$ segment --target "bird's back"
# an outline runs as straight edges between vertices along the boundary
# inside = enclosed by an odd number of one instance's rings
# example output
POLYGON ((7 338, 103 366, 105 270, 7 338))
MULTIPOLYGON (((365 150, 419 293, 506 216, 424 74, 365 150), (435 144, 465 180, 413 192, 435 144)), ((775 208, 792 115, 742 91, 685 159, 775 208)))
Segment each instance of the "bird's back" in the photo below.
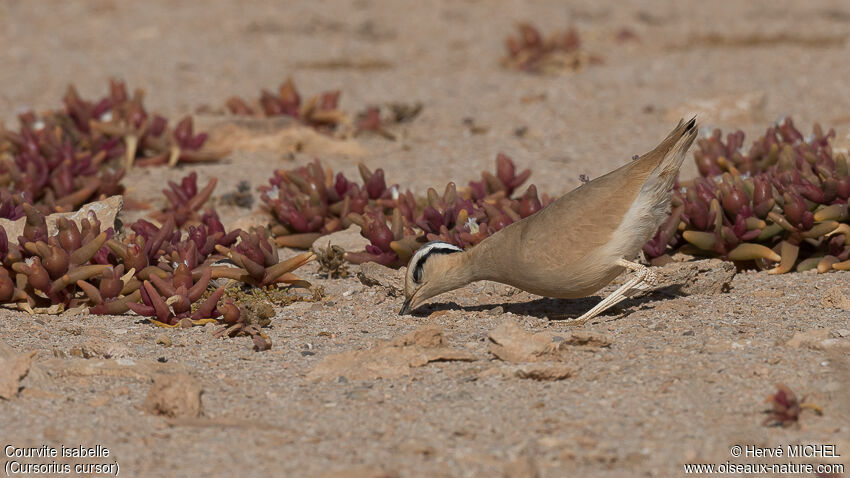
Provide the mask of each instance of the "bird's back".
POLYGON ((509 226, 480 244, 490 263, 490 268, 499 280, 540 295, 569 298, 589 295, 610 282, 623 269, 613 263, 619 258, 632 259, 656 230, 668 212, 670 191, 685 153, 696 135, 694 121, 682 123, 654 150, 620 168, 572 190, 536 214, 509 226))

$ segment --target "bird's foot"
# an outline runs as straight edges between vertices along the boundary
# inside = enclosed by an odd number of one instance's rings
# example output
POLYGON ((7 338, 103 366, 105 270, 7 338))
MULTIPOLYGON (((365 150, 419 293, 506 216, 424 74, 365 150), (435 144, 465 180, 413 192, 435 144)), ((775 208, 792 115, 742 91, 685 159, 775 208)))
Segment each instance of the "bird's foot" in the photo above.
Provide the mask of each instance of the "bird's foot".
POLYGON ((612 293, 606 297, 590 310, 578 318, 565 323, 565 325, 574 327, 583 326, 591 319, 626 299, 637 295, 649 289, 658 284, 658 279, 656 274, 649 267, 623 259, 619 259, 616 264, 636 273, 628 280, 612 293))

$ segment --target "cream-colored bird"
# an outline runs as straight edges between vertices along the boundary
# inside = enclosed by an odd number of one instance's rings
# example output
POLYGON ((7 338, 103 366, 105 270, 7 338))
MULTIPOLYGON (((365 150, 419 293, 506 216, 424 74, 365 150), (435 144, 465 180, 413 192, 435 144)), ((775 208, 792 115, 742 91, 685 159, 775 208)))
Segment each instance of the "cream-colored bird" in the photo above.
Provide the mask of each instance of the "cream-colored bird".
POLYGON ((628 268, 635 275, 584 315, 570 322, 580 325, 626 298, 646 289, 654 283, 654 274, 646 267, 633 261, 670 212, 671 191, 687 151, 697 135, 698 129, 694 118, 686 123, 682 122, 652 151, 609 173, 572 190, 539 212, 508 226, 466 251, 445 242, 431 242, 419 249, 409 261, 405 283, 405 302, 399 314, 405 314, 432 297, 478 280, 488 280, 507 284, 537 295, 558 298, 581 298, 595 293, 628 268))

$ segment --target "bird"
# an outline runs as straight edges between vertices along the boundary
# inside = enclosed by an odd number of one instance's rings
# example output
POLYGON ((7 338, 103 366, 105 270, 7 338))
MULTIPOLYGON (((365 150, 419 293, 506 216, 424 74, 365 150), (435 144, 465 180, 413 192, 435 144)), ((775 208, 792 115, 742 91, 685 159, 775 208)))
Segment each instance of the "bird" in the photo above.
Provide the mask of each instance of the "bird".
POLYGON ((410 259, 405 275, 404 302, 399 314, 404 316, 430 298, 480 280, 496 281, 541 296, 566 299, 587 297, 602 289, 626 269, 634 275, 586 313, 567 323, 579 326, 625 299, 650 289, 658 281, 653 270, 635 261, 642 248, 670 213, 672 190, 687 152, 698 134, 696 116, 686 122, 681 120, 675 129, 653 150, 602 176, 583 184, 562 196, 535 214, 508 225, 466 251, 447 242, 433 241, 421 246, 410 259))

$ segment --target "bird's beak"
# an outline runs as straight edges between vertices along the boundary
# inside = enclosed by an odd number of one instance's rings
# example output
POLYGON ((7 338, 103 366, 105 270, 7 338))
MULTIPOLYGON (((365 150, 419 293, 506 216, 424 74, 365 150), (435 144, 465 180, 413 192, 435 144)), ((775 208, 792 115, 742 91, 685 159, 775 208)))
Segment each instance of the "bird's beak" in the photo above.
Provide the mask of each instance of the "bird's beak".
POLYGON ((399 315, 405 315, 409 313, 410 309, 411 302, 413 297, 411 296, 405 300, 400 311, 399 310, 399 315))

